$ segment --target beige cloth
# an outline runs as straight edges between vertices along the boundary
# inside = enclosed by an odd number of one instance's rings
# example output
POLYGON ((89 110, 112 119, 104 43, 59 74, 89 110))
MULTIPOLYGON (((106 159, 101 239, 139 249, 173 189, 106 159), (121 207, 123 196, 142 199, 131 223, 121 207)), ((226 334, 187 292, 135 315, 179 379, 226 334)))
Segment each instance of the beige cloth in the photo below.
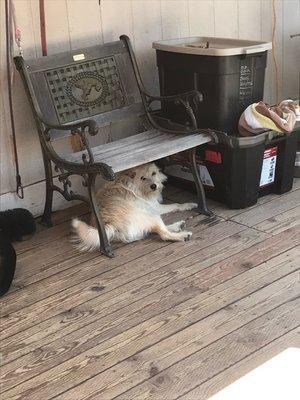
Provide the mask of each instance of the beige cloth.
POLYGON ((240 118, 238 128, 240 136, 251 136, 259 134, 268 130, 273 130, 282 134, 289 133, 293 131, 296 121, 296 116, 297 104, 291 100, 284 100, 277 106, 270 106, 265 102, 254 103, 247 107, 240 118))

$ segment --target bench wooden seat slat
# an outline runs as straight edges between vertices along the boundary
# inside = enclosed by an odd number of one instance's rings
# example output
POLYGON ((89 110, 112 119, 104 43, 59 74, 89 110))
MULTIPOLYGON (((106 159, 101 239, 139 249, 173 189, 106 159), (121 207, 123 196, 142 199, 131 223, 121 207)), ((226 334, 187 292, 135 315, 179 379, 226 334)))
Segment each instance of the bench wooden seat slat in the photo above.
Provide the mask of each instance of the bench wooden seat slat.
MULTIPOLYGON (((211 136, 204 134, 174 134, 164 133, 157 130, 151 130, 128 137, 123 139, 98 146, 93 148, 94 158, 95 162, 103 162, 109 165, 115 173, 150 162, 157 160, 163 157, 169 156, 182 151, 187 150, 211 141, 211 136)), ((82 157, 83 151, 68 155, 66 159, 73 162, 82 163, 82 157)))

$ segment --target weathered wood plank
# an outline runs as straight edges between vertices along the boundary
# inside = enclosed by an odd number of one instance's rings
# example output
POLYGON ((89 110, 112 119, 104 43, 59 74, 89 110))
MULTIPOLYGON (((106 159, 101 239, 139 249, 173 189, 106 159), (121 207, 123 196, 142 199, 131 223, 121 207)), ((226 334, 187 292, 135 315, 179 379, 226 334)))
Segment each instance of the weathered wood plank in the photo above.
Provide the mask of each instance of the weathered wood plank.
POLYGON ((254 228, 258 229, 271 234, 277 234, 282 232, 286 230, 291 227, 294 227, 300 225, 300 206, 298 206, 280 214, 273 217, 269 218, 258 224, 254 225, 254 228))
MULTIPOLYGON (((66 321, 66 313, 60 314, 60 320, 52 323, 48 320, 39 327, 39 332, 35 326, 35 333, 31 329, 22 333, 20 340, 16 337, 4 339, 5 349, 3 353, 3 363, 5 364, 24 353, 34 349, 34 344, 43 347, 48 343, 53 347, 58 348, 65 345, 67 341, 73 342, 79 336, 81 340, 81 344, 66 354, 65 358, 76 355, 90 347, 115 335, 143 322, 147 319, 160 313, 236 275, 246 270, 242 262, 232 267, 222 261, 218 262, 213 269, 208 269, 216 260, 220 260, 250 244, 255 238, 244 240, 242 237, 237 246, 224 241, 224 249, 217 250, 214 245, 210 253, 207 248, 198 254, 202 263, 197 262, 189 268, 188 263, 184 261, 165 266, 159 271, 147 275, 147 285, 143 277, 132 282, 127 282, 121 290, 117 287, 115 291, 105 292, 105 288, 99 291, 104 294, 90 302, 84 304, 84 310, 92 310, 92 313, 82 312, 83 307, 73 308, 66 321), (217 257, 212 257, 213 253, 218 253, 217 257), (76 316, 74 322, 71 316, 76 316), (49 330, 53 332, 49 336, 49 330)), ((48 365, 51 360, 47 359, 48 365)))
MULTIPOLYGON (((218 340, 205 348, 184 359, 180 362, 169 368, 161 372, 141 385, 122 395, 115 397, 115 399, 122 400, 133 398, 139 400, 161 400, 167 398, 169 400, 176 399, 183 394, 209 379, 219 372, 240 361, 254 352, 271 343, 278 338, 287 333, 295 329, 299 324, 298 317, 300 309, 300 298, 289 300, 284 304, 267 313, 233 332, 218 340)), ((67 399, 66 395, 63 395, 62 399, 67 399)), ((199 340, 203 340, 200 335, 199 340)))
MULTIPOLYGON (((107 143, 93 148, 95 162, 103 162, 111 166, 114 171, 118 172, 144 164, 201 145, 210 141, 210 136, 205 134, 183 134, 185 135, 161 133, 155 130, 151 130, 113 142, 107 143)), ((82 163, 82 156, 83 152, 78 152, 69 155, 65 158, 69 161, 78 162, 82 163)))
MULTIPOLYGON (((102 395, 105 399, 109 399, 123 391, 125 391, 129 384, 133 386, 149 375, 149 371, 154 362, 159 367, 160 372, 165 366, 169 366, 175 361, 190 354, 194 351, 204 347, 221 337, 225 335, 285 302, 293 298, 297 293, 300 283, 295 279, 293 282, 294 273, 254 293, 206 318, 194 326, 189 327, 185 330, 145 351, 135 357, 140 360, 143 359, 143 364, 142 369, 139 364, 126 361, 115 366, 114 370, 108 370, 99 376, 98 382, 93 391, 84 388, 91 388, 92 386, 89 381, 62 396, 62 398, 71 399, 72 397, 78 399, 83 395, 93 396, 92 398, 102 395), (123 375, 124 369, 128 372, 124 378, 119 378, 123 375), (175 340, 177 344, 175 355, 174 353, 174 344, 175 340), (199 343, 198 336, 201 332, 201 344, 199 343)), ((17 371, 21 369, 22 361, 18 359, 16 363, 12 363, 2 368, 2 377, 4 384, 9 385, 11 380, 11 386, 16 384, 20 375, 17 371)), ((36 359, 40 369, 43 368, 44 359, 41 355, 36 359)), ((25 365, 34 365, 34 363, 28 359, 25 365)))
POLYGON ((101 297, 96 297, 66 312, 62 312, 44 322, 3 340, 4 349, 3 356, 3 363, 7 363, 16 358, 33 350, 37 347, 54 341, 72 333, 87 338, 87 342, 91 345, 93 337, 104 340, 137 324, 179 303, 201 291, 206 290, 239 274, 278 254, 295 245, 296 234, 286 237, 287 240, 278 242, 275 237, 274 243, 268 240, 254 245, 259 238, 246 231, 241 233, 240 239, 235 242, 233 237, 223 241, 216 246, 212 245, 210 249, 204 249, 198 253, 198 261, 191 266, 185 260, 170 264, 147 275, 147 285, 144 277, 125 283, 122 289, 118 288, 107 293, 104 286, 100 292, 101 297), (210 256, 217 253, 217 258, 210 256), (251 262, 244 262, 250 257, 251 262), (102 328, 99 333, 99 324, 102 328), (89 333, 86 337, 86 328, 89 333), (216 263, 217 259, 222 260, 216 263))
MULTIPOLYGON (((51 343, 75 331, 83 338, 85 334, 85 326, 100 339, 98 328, 100 324, 102 338, 107 339, 111 333, 121 332, 177 304, 190 296, 194 296, 199 286, 201 291, 206 290, 239 274, 295 246, 300 241, 298 232, 286 234, 283 241, 282 236, 269 239, 242 250, 244 246, 248 246, 252 243, 248 232, 243 232, 239 242, 241 252, 231 255, 239 249, 231 239, 220 242, 219 247, 212 245, 211 251, 204 250, 198 254, 198 260, 192 267, 187 267, 185 263, 177 265, 170 264, 147 275, 147 286, 144 277, 139 278, 132 282, 124 283, 122 290, 112 291, 105 293, 105 287, 100 292, 101 297, 96 297, 65 312, 61 310, 59 314, 39 324, 36 324, 14 336, 3 339, 3 363, 7 363, 16 358, 33 350, 37 347, 51 343), (216 257, 210 258, 212 253, 217 253, 220 261, 216 263, 216 257)), ((88 335, 88 341, 92 341, 92 336, 88 335)), ((98 287, 96 282, 94 288, 98 287)))
POLYGON ((74 263, 73 265, 98 257, 101 258, 101 255, 96 253, 86 253, 80 252, 71 244, 71 234, 69 233, 68 235, 53 241, 47 244, 36 247, 31 250, 20 254, 17 264, 16 273, 14 281, 14 285, 20 287, 20 288, 26 286, 30 283, 40 280, 55 274, 59 263, 62 268, 70 267, 74 263))
MULTIPOLYGON (((71 245, 71 240, 72 236, 70 233, 61 239, 55 240, 47 245, 43 245, 38 249, 36 245, 33 252, 29 251, 21 254, 18 259, 17 270, 13 285, 15 289, 19 289, 61 272, 64 270, 89 260, 95 259, 96 263, 104 263, 112 268, 114 265, 114 261, 108 262, 107 258, 102 255, 98 252, 82 253, 71 245), (66 252, 63 251, 63 242, 66 247, 66 252), (43 264, 39 261, 43 258, 43 264), (62 258, 61 254, 65 256, 62 258)), ((138 243, 133 243, 125 245, 124 243, 115 243, 115 250, 126 246, 125 253, 127 254, 132 253, 137 259, 139 254, 144 255, 159 248, 171 244, 168 242, 163 242, 154 236, 154 240, 150 243, 150 239, 148 238, 138 243), (131 252, 134 248, 135 253, 131 252), (140 243, 143 248, 140 248, 140 243)), ((200 215, 195 212, 188 211, 186 212, 174 213, 164 216, 164 220, 168 223, 174 222, 174 218, 178 220, 184 219, 188 220, 197 216, 198 220, 194 222, 197 224, 203 219, 205 227, 209 227, 210 223, 206 221, 206 217, 200 215)), ((122 262, 122 258, 118 258, 118 263, 122 262)), ((81 219, 85 220, 85 216, 81 219)), ((87 220, 90 218, 87 215, 87 220)), ((213 220, 211 223, 214 224, 213 220)))
POLYGON ((74 395, 79 398, 96 398, 101 395, 108 400, 117 397, 124 392, 119 398, 136 398, 135 393, 148 386, 147 378, 153 382, 150 371, 155 369, 158 376, 165 375, 164 370, 177 363, 181 360, 204 348, 210 344, 250 322, 285 302, 293 299, 299 287, 299 282, 292 290, 290 285, 294 286, 291 280, 292 276, 288 276, 236 302, 222 308, 215 313, 190 326, 184 330, 139 353, 135 354, 136 362, 125 361, 97 376, 99 385, 93 387, 94 378, 61 396, 63 400, 71 399, 74 395), (129 390, 145 380, 140 387, 129 390), (280 296, 276 292, 279 288, 280 296), (124 369, 128 372, 123 374, 124 369))
POLYGON ((300 202, 300 194, 299 190, 287 193, 283 196, 278 197, 278 198, 248 210, 230 219, 233 221, 244 224, 248 226, 253 226, 269 218, 274 217, 295 207, 299 206, 300 202))
MULTIPOLYGON (((201 239, 192 241, 188 243, 182 243, 168 244, 164 242, 152 241, 148 244, 147 241, 141 241, 136 252, 132 252, 133 244, 121 248, 125 250, 119 257, 112 260, 108 260, 104 257, 99 257, 92 260, 88 260, 88 264, 80 264, 83 270, 88 267, 96 271, 98 276, 88 282, 88 280, 81 282, 73 288, 71 287, 62 291, 51 297, 43 299, 42 301, 20 309, 7 317, 0 319, 4 333, 3 338, 17 332, 14 329, 22 330, 31 325, 33 318, 34 322, 38 316, 40 322, 48 317, 65 309, 67 309, 97 296, 98 292, 90 289, 98 282, 108 290, 114 285, 122 287, 126 282, 134 280, 153 271, 158 269, 163 266, 179 260, 185 258, 186 263, 192 259, 197 259, 197 252, 229 236, 243 230, 243 227, 230 223, 226 223, 227 229, 222 226, 215 225, 205 230, 204 237, 202 232, 198 234, 201 239), (147 246, 153 249, 150 258, 145 250, 147 246), (122 268, 117 268, 122 265, 122 268)), ((235 238, 235 242, 239 242, 240 236, 235 238)), ((196 223, 198 220, 192 220, 191 223, 196 223)), ((7 307, 13 307, 12 303, 7 307)), ((198 226, 199 232, 202 229, 198 226)))
MULTIPOLYGON (((46 239, 45 242, 39 240, 39 235, 34 236, 31 240, 24 242, 28 248, 26 252, 21 252, 18 258, 17 273, 14 282, 15 287, 23 287, 61 271, 65 267, 74 266, 78 257, 80 262, 97 257, 102 261, 106 259, 97 252, 91 253, 81 253, 72 246, 70 242, 71 237, 70 220, 64 227, 66 234, 60 233, 59 228, 52 228, 43 232, 46 239), (65 257, 61 263, 61 256, 62 252, 65 257), (64 242, 66 247, 64 252, 64 242), (41 264, 41 258, 44 262, 41 264), (32 246, 28 245, 32 242, 32 246), (71 263, 72 256, 74 258, 71 263)), ((166 223, 174 221, 173 218, 186 219, 199 214, 192 212, 188 212, 171 214, 164 216, 166 223)), ((118 248, 125 245, 121 243, 116 243, 115 247, 118 248)), ((90 216, 88 214, 81 219, 88 221, 90 216)), ((138 244, 129 245, 129 249, 138 244)), ((161 245, 167 245, 163 242, 160 242, 161 245)), ((200 220, 205 217, 199 216, 200 220)), ((70 216, 74 213, 70 211, 70 216)))
MULTIPOLYGON (((216 215, 225 219, 231 219, 232 217, 240 215, 255 209, 256 207, 264 205, 264 204, 284 198, 289 194, 296 191, 300 189, 300 179, 295 177, 293 187, 290 192, 282 194, 271 194, 258 198, 257 204, 254 205, 245 209, 231 209, 222 203, 218 202, 208 199, 208 204, 210 208, 214 213, 216 215)), ((178 202, 182 202, 183 200, 187 201, 196 200, 196 194, 190 191, 184 190, 178 186, 180 190, 167 196, 169 200, 178 202)), ((300 191, 298 191, 298 196, 300 199, 300 191)), ((275 202, 270 205, 274 205, 276 207, 275 202)), ((281 201, 284 202, 284 200, 281 201)))
MULTIPOLYGON (((260 289, 274 281, 298 269, 297 256, 293 250, 265 263, 260 267, 249 271, 224 283, 205 293, 200 294, 185 302, 174 307, 166 312, 143 323, 138 326, 112 338, 97 346, 35 377, 33 382, 31 378, 6 393, 14 399, 38 399, 42 394, 51 393, 52 397, 58 395, 93 375, 131 356, 144 348, 154 344, 178 332, 221 308, 234 302, 260 289)), ((295 304, 290 302, 285 305, 284 314, 280 315, 280 321, 286 326, 285 313, 289 313, 289 319, 295 312, 295 304)))
POLYGON ((219 391, 259 366, 289 347, 300 347, 300 328, 298 327, 282 336, 263 347, 221 372, 204 383, 198 386, 184 395, 179 397, 180 400, 193 400, 197 399, 206 400, 219 391))
POLYGON ((79 217, 85 221, 89 221, 89 210, 88 206, 84 203, 79 204, 62 211, 53 213, 53 227, 48 229, 39 224, 39 220, 36 221, 37 227, 37 233, 33 235, 30 239, 19 242, 15 242, 14 245, 16 251, 18 255, 28 251, 32 251, 32 250, 56 240, 64 238, 70 234, 70 228, 71 218, 79 217))

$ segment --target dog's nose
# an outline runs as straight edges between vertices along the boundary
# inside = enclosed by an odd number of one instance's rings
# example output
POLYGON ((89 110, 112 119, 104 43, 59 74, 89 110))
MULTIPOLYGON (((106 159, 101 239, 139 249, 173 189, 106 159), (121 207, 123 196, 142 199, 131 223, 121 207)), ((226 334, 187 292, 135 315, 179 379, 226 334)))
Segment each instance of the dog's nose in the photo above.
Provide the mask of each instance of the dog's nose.
POLYGON ((151 184, 150 188, 153 190, 156 190, 157 186, 156 184, 151 184))

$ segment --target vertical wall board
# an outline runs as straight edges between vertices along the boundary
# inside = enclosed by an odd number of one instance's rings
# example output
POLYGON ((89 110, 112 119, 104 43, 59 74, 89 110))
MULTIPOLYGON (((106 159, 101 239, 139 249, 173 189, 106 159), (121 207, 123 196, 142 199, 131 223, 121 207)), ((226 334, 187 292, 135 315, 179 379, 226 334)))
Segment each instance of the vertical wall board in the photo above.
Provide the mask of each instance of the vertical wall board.
POLYGON ((189 22, 189 32, 190 36, 215 36, 215 25, 214 4, 214 0, 201 0, 203 1, 195 0, 188 0, 189 22))
POLYGON ((44 177, 44 172, 42 160, 42 156, 38 139, 38 135, 32 113, 21 79, 18 74, 15 75, 14 90, 15 127, 16 129, 17 142, 20 168, 22 177, 23 185, 28 185, 45 178, 44 177), (27 116, 22 118, 18 116, 27 116))
POLYGON ((99 0, 86 0, 83 2, 80 0, 67 0, 67 8, 70 39, 71 49, 73 50, 103 43, 100 10, 99 0))
MULTIPOLYGON (((131 0, 101 0, 101 18, 103 39, 105 43, 117 40, 119 40, 119 36, 123 34, 127 35, 131 40, 132 45, 134 46, 133 26, 132 9, 132 5, 131 0)), ((100 133, 94 139, 92 143, 94 145, 99 145, 99 144, 115 140, 126 136, 126 122, 110 124, 102 128, 100 133)))
MULTIPOLYGON (((275 0, 276 18, 276 27, 275 38, 276 58, 276 62, 278 70, 278 101, 283 100, 283 87, 284 83, 282 79, 283 67, 283 57, 282 59, 283 51, 283 33, 282 35, 283 29, 283 5, 286 0, 275 0)), ((274 74, 274 88, 276 88, 276 74, 274 74)), ((277 100, 275 96, 275 103, 277 100)))
MULTIPOLYGON (((29 1, 19 0, 14 1, 17 22, 20 28, 21 28, 22 46, 24 58, 32 58, 36 57, 36 49, 35 38, 32 20, 31 8, 31 4, 29 1)), ((15 46, 15 54, 17 54, 17 46, 15 46)))
MULTIPOLYGON (((274 81, 274 68, 273 53, 273 49, 268 52, 267 65, 265 78, 264 95, 264 101, 269 102, 267 103, 272 104, 275 102, 274 81)), ((273 24, 272 9, 272 0, 262 0, 261 8, 262 28, 262 41, 272 41, 272 28, 273 24)))
POLYGON ((261 0, 252 0, 250 1, 238 1, 238 11, 239 33, 239 39, 261 40, 261 0))
POLYGON ((39 0, 29 0, 30 2, 31 14, 32 26, 35 44, 36 52, 36 56, 41 58, 42 54, 41 40, 40 23, 40 15, 39 0))
MULTIPOLYGON (((269 51, 268 58, 268 64, 265 89, 265 100, 271 104, 275 104, 277 102, 276 95, 276 88, 278 84, 278 100, 280 101, 282 98, 282 50, 283 46, 282 39, 283 0, 275 0, 274 4, 276 16, 275 32, 274 45, 272 51, 269 51), (277 66, 278 80, 276 78, 276 70, 275 65, 277 66), (275 61, 273 60, 275 55, 275 61)), ((273 19, 273 1, 264 0, 262 3, 262 18, 263 22, 262 27, 262 40, 272 41, 273 19)))
MULTIPOLYGON (((21 177, 23 185, 27 185, 35 182, 43 178, 41 167, 41 163, 38 162, 39 146, 29 104, 26 97, 21 80, 17 72, 15 70, 13 82, 13 103, 15 120, 16 136, 21 177)), ((3 168, 7 171, 9 181, 12 182, 11 189, 15 189, 14 176, 14 168, 13 155, 11 141, 10 110, 9 112, 7 81, 5 58, 5 42, 4 44, 5 35, 1 35, 1 48, 2 52, 1 63, 1 94, 5 116, 5 129, 0 133, 7 137, 2 139, 7 145, 3 168)), ((33 28, 30 2, 18 0, 14 2, 16 11, 17 24, 21 27, 23 53, 25 58, 31 58, 36 57, 36 53, 35 38, 33 28)), ((1 14, 4 21, 4 7, 1 7, 1 14)), ((1 6, 4 6, 4 2, 1 2, 1 6)), ((17 54, 17 48, 14 53, 17 54)), ((7 189, 4 186, 3 190, 7 189)))
POLYGON ((282 82, 283 91, 282 96, 285 100, 287 98, 300 99, 300 84, 299 80, 300 70, 300 37, 290 38, 290 35, 300 33, 300 0, 285 0, 283 3, 283 19, 282 40, 283 44, 282 61, 282 82))
POLYGON ((189 37, 188 9, 188 4, 187 0, 180 1, 174 0, 161 0, 161 13, 162 35, 163 39, 176 38, 189 37))
POLYGON ((133 135, 139 133, 145 129, 142 129, 142 125, 140 120, 135 118, 133 119, 129 119, 112 124, 111 129, 111 141, 114 141, 123 138, 124 136, 128 136, 133 135))
POLYGON ((238 38, 239 34, 238 29, 238 0, 214 0, 215 16, 215 36, 219 37, 238 38))
POLYGON ((161 14, 160 1, 156 0, 146 1, 132 1, 133 22, 133 27, 135 48, 144 83, 149 90, 154 93, 158 93, 158 75, 156 65, 155 52, 152 48, 152 42, 156 40, 162 40, 161 14))
POLYGON ((103 38, 105 43, 113 41, 118 40, 120 35, 125 34, 133 40, 133 32, 132 9, 131 0, 101 0, 101 15, 103 38))
MULTIPOLYGON (((67 4, 67 0, 46 0, 45 5, 46 34, 48 50, 48 55, 55 54, 61 52, 70 50, 71 46, 70 40, 69 27, 68 15, 67 4)), ((86 14, 84 18, 88 18, 86 14)))
MULTIPOLYGON (((10 141, 10 136, 9 125, 6 120, 6 115, 4 111, 3 103, 3 99, 1 96, 0 111, 0 125, 1 129, 0 136, 0 195, 14 189, 14 166, 12 160, 12 147, 10 141)), ((0 202, 1 204, 1 197, 0 202)))

